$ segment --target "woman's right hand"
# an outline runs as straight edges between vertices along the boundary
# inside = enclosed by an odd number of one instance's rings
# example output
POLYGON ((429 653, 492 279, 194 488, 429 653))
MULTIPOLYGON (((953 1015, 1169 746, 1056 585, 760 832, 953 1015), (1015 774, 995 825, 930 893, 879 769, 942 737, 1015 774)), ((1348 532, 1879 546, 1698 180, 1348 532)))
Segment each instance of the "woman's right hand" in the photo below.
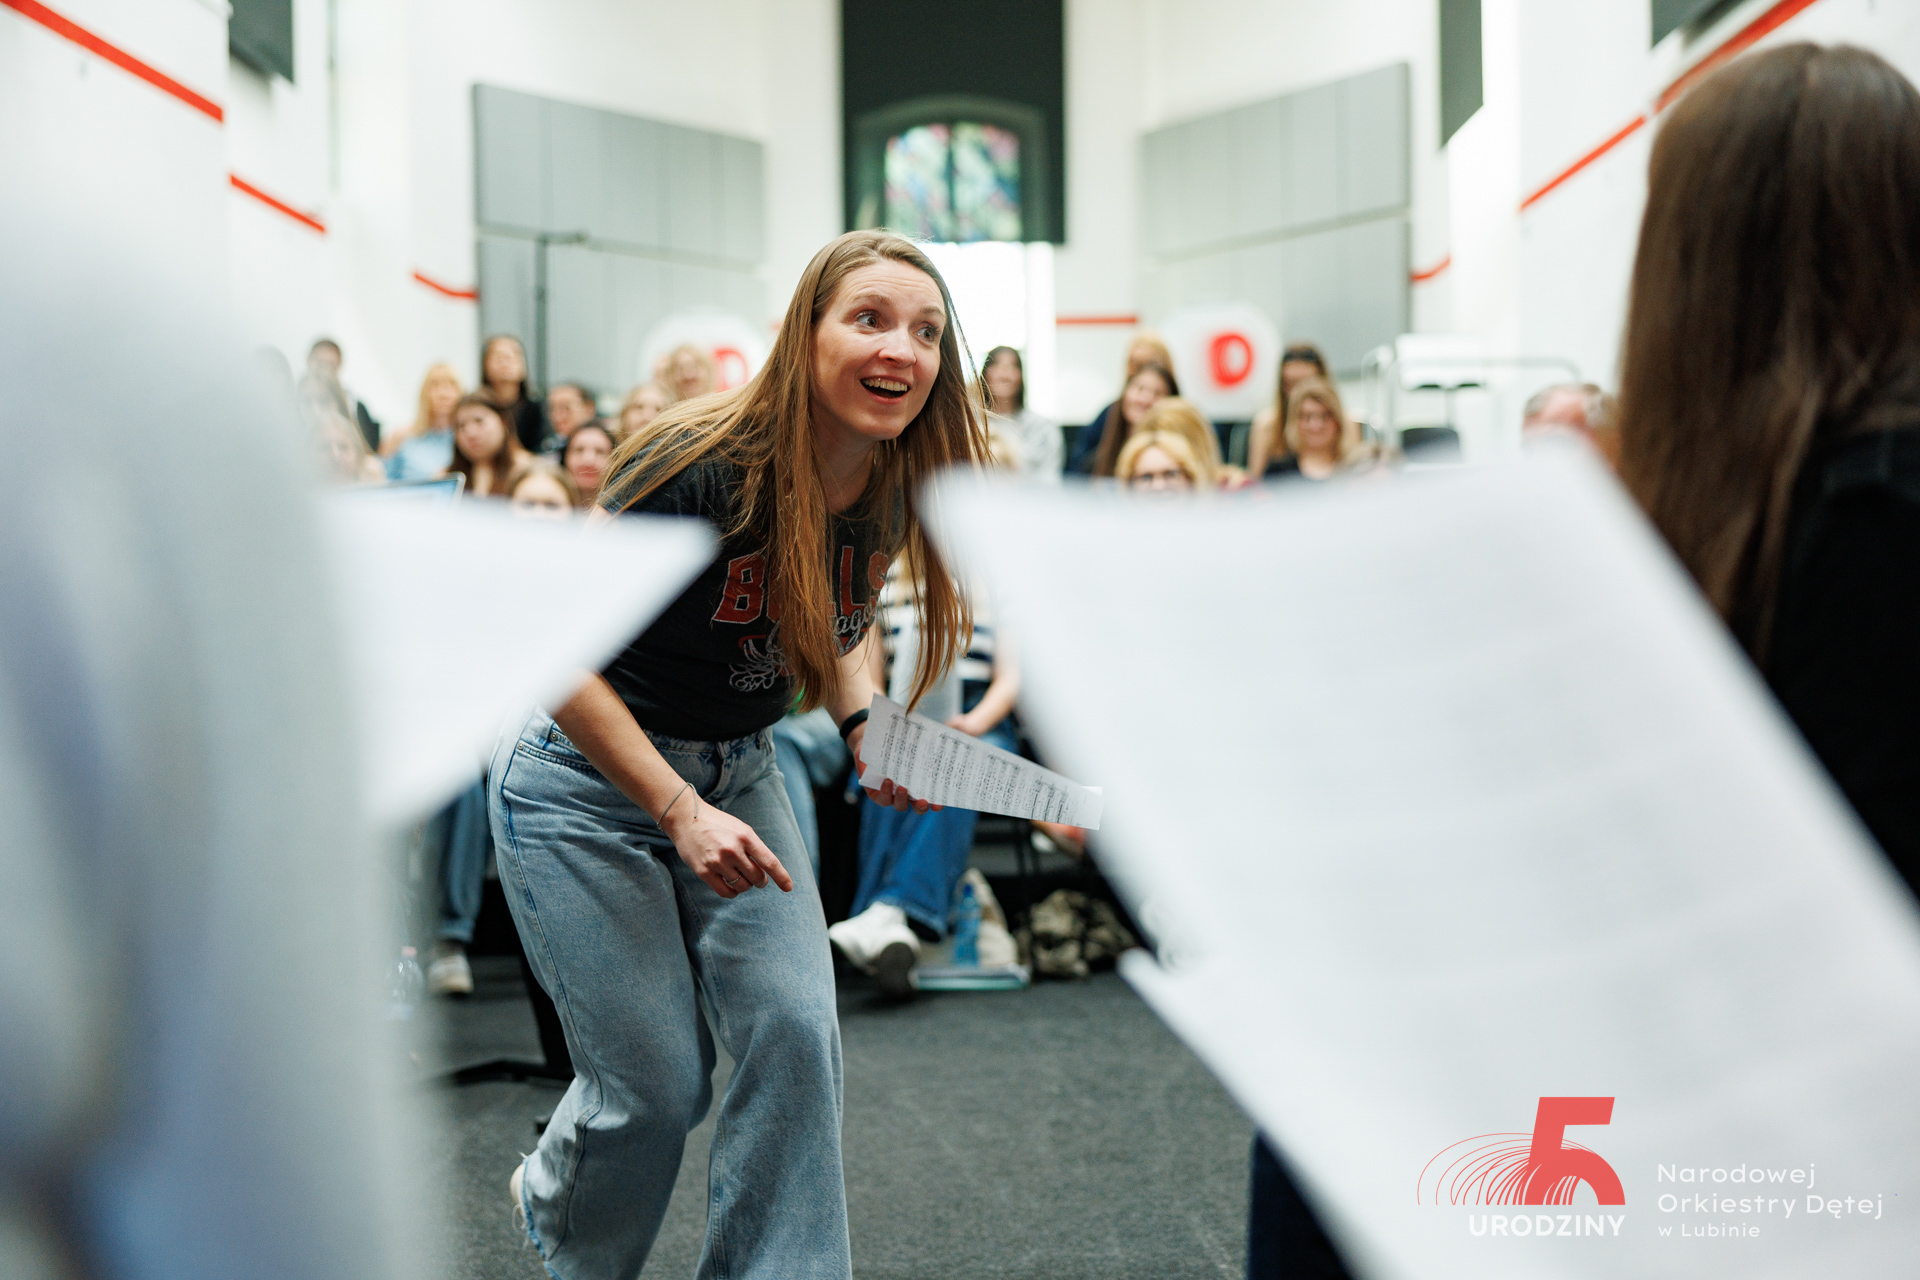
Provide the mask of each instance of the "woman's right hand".
POLYGON ((746 823, 701 800, 689 789, 677 807, 670 806, 663 828, 684 863, 723 899, 731 899, 753 887, 764 887, 770 880, 784 892, 791 892, 794 883, 779 860, 746 823))

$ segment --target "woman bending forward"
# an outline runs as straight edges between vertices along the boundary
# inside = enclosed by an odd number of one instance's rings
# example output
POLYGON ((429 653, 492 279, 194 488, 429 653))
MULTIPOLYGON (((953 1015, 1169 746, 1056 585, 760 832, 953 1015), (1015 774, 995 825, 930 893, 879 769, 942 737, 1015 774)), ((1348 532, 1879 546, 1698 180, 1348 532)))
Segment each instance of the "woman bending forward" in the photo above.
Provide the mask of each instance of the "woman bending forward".
MULTIPOLYGON (((803 275, 765 368, 743 389, 674 406, 617 449, 600 502, 603 511, 703 516, 723 538, 717 559, 658 620, 551 717, 538 712, 496 752, 489 780, 501 876, 531 967, 559 1010, 577 1073, 534 1152, 514 1171, 511 1189, 549 1271, 560 1278, 636 1276, 650 1251, 679 1170, 685 1138, 709 1110, 715 1053, 701 1006, 736 1064, 714 1127, 702 1276, 849 1277, 851 1270, 840 1145, 841 1062, 832 967, 822 908, 766 731, 793 704, 828 707, 858 758, 872 687, 860 652, 891 559, 907 548, 926 569, 917 694, 946 672, 970 628, 962 600, 925 536, 913 504, 918 485, 939 469, 985 457, 983 425, 969 402, 951 305, 938 271, 910 242, 885 232, 853 232, 825 246, 803 275)), ((887 784, 873 798, 900 809, 928 807, 887 784)))

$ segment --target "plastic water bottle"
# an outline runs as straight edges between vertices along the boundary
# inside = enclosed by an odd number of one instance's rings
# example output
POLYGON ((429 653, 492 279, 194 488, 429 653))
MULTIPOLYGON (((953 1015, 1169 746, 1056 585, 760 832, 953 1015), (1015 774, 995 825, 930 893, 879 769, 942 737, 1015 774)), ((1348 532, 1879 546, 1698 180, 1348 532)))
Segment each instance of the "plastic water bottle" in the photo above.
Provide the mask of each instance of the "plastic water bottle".
POLYGON ((957 914, 952 962, 957 966, 979 966, 978 940, 982 914, 980 905, 976 898, 972 884, 963 884, 957 914))
POLYGON ((409 1022, 424 991, 425 982, 423 973, 416 959, 417 953, 413 946, 401 947, 399 958, 387 970, 387 1019, 396 1022, 409 1022))

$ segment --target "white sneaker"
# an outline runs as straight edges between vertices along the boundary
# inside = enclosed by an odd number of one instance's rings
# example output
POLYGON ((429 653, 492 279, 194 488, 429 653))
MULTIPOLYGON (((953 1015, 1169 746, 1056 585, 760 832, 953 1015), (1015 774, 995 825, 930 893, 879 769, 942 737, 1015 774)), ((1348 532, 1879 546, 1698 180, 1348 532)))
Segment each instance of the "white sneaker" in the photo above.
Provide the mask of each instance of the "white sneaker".
POLYGON ((854 966, 875 976, 883 993, 893 997, 911 994, 911 972, 920 955, 920 942, 908 924, 903 909, 891 904, 875 903, 859 915, 828 927, 829 939, 854 966))
POLYGON ((463 948, 455 944, 443 944, 435 953, 426 970, 426 985, 430 994, 438 996, 470 996, 475 988, 469 962, 463 948))
POLYGON ((526 1219, 522 1191, 526 1156, 522 1158, 521 1162, 515 1166, 509 1180, 509 1192, 512 1203, 513 1219, 517 1229, 524 1231, 526 1227, 526 1219))

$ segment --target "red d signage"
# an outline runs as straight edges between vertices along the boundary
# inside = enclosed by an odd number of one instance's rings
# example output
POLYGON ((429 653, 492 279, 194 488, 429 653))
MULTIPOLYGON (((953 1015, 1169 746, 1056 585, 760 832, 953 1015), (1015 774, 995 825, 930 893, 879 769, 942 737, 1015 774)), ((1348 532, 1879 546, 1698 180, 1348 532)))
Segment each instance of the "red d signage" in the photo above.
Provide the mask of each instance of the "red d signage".
POLYGON ((1231 388, 1246 380, 1254 366, 1254 348, 1248 338, 1239 332, 1229 331, 1216 334, 1209 344, 1209 369, 1213 382, 1221 388, 1231 388))

